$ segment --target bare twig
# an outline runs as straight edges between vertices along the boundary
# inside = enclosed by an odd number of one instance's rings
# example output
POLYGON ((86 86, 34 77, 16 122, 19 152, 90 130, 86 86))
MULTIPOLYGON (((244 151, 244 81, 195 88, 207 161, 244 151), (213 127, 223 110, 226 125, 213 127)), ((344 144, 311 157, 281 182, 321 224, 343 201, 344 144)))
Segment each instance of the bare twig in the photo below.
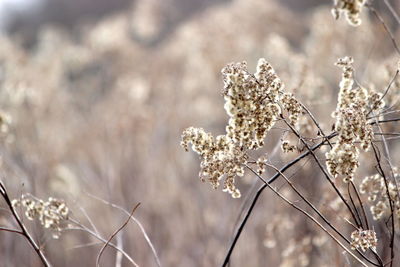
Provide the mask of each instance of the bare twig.
POLYGON ((326 136, 323 130, 320 126, 319 124, 312 113, 310 111, 302 102, 298 101, 299 102, 301 106, 309 116, 318 129, 320 133, 327 142, 332 149, 332 145, 329 140, 326 136))
MULTIPOLYGON (((385 91, 378 101, 376 102, 378 102, 382 101, 385 96, 386 96, 390 89, 393 84, 398 76, 400 71, 397 69, 394 76, 393 77, 389 83, 385 91)), ((372 106, 371 108, 368 112, 366 116, 368 117, 371 112, 373 112, 372 106)))
MULTIPOLYGON (((350 240, 343 235, 323 214, 300 192, 286 176, 285 174, 281 173, 281 175, 293 190, 308 206, 312 208, 312 209, 329 227, 337 234, 343 239, 345 240, 347 244, 350 244, 350 240)), ((375 266, 380 266, 369 259, 358 250, 357 249, 358 254, 370 263, 375 266)), ((267 166, 273 168, 276 172, 280 172, 280 170, 274 166, 270 164, 266 163, 267 166)), ((246 167, 254 174, 256 174, 256 176, 260 176, 252 169, 247 166, 246 167)), ((378 261, 380 261, 379 258, 378 261)))
POLYGON ((96 260, 96 266, 99 267, 100 267, 100 260, 102 255, 104 251, 107 246, 111 241, 118 233, 120 231, 127 225, 133 215, 133 214, 136 210, 140 204, 139 202, 132 210, 129 216, 125 222, 121 225, 121 227, 116 230, 110 237, 100 250, 96 260))
POLYGON ((347 187, 349 199, 350 199, 350 203, 351 203, 354 209, 356 217, 355 219, 359 219, 357 220, 356 221, 357 226, 358 224, 358 228, 363 228, 362 224, 362 220, 359 212, 355 203, 351 194, 350 187, 350 183, 348 183, 347 187))
MULTIPOLYGON (((154 246, 140 221, 133 216, 132 215, 132 220, 137 224, 145 239, 147 243, 151 250, 155 260, 158 267, 161 267, 161 263, 156 250, 154 246)), ((120 206, 112 203, 87 192, 85 193, 90 197, 110 206, 123 212, 127 215, 129 216, 130 213, 127 210, 120 206)))
MULTIPOLYGON (((77 230, 85 232, 89 234, 95 238, 101 241, 103 244, 107 242, 108 241, 90 229, 83 225, 77 221, 71 218, 69 220, 78 226, 79 227, 73 227, 65 228, 64 231, 69 230, 69 231, 73 230, 77 230)), ((114 244, 110 242, 107 244, 112 247, 121 253, 130 263, 136 267, 140 266, 123 250, 114 244)))
MULTIPOLYGON (((254 196, 252 202, 247 211, 245 215, 241 221, 240 225, 237 230, 234 238, 230 244, 224 260, 223 266, 227 265, 230 259, 230 257, 243 230, 256 204, 258 200, 262 193, 268 185, 272 184, 276 179, 280 177, 281 173, 283 173, 290 168, 295 165, 301 160, 307 157, 313 151, 318 149, 325 144, 326 140, 324 140, 310 148, 311 149, 300 155, 296 158, 288 163, 279 170, 281 171, 274 174, 270 179, 259 188, 257 192, 254 196)), ((337 133, 333 133, 326 137, 330 139, 338 135, 337 133)))
POLYGON ((353 188, 353 189, 355 192, 358 199, 358 201, 361 207, 362 213, 363 211, 363 215, 365 222, 367 230, 368 229, 370 229, 367 215, 366 214, 364 206, 359 194, 355 185, 353 181, 350 182, 353 188))
POLYGON ((305 146, 312 156, 320 169, 324 175, 324 176, 336 193, 340 198, 347 208, 352 216, 355 222, 357 223, 357 219, 355 214, 353 210, 351 208, 349 204, 332 180, 330 176, 321 163, 317 157, 314 152, 303 138, 298 132, 291 124, 287 122, 285 118, 281 115, 281 117, 286 124, 292 131, 301 141, 305 146))
POLYGON ((17 233, 20 234, 24 236, 28 241, 35 251, 41 260, 44 266, 48 267, 52 265, 50 263, 44 254, 41 249, 34 240, 30 233, 28 231, 26 227, 21 220, 18 214, 13 206, 11 202, 11 200, 3 183, 0 180, 0 193, 4 199, 7 205, 11 212, 14 219, 17 223, 20 228, 20 232, 17 233))
POLYGON ((18 234, 23 235, 25 234, 21 231, 14 229, 12 229, 4 227, 0 227, 0 231, 4 231, 18 234))
POLYGON ((376 10, 375 8, 368 4, 365 6, 369 8, 369 9, 374 15, 381 23, 385 30, 389 36, 396 51, 400 56, 400 50, 395 39, 393 34, 389 28, 387 26, 384 20, 383 19, 376 10))
MULTIPOLYGON (((343 244, 331 233, 317 220, 307 212, 296 205, 285 197, 280 193, 274 189, 271 185, 267 183, 266 185, 277 195, 288 204, 305 215, 307 217, 310 219, 327 234, 341 247, 355 259, 363 266, 368 267, 363 261, 359 258, 348 248, 343 244)), ((255 175, 259 175, 256 172, 251 169, 251 170, 255 175)))
POLYGON ((372 122, 369 124, 374 124, 379 123, 377 124, 384 123, 392 122, 396 122, 400 121, 400 118, 394 118, 390 119, 380 120, 376 122, 372 122))
POLYGON ((391 212, 391 225, 390 244, 391 257, 390 266, 394 265, 393 264, 394 254, 394 240, 395 232, 394 217, 394 213, 393 200, 390 194, 387 179, 383 170, 381 163, 380 157, 377 149, 373 143, 372 146, 377 163, 378 169, 384 180, 386 191, 387 196, 389 201, 389 204, 391 212))

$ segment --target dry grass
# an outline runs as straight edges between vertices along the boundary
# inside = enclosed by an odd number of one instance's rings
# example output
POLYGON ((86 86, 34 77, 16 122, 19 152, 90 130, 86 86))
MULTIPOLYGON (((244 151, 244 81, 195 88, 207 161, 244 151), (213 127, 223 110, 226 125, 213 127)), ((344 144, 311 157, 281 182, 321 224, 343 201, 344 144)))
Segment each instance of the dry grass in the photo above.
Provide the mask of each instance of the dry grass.
MULTIPOLYGON (((355 80, 364 86, 383 93, 393 77, 399 57, 381 23, 365 10, 361 14, 362 24, 356 28, 348 25, 345 19, 335 21, 330 13, 330 6, 313 8, 298 14, 280 5, 279 1, 235 0, 205 10, 179 25, 158 45, 149 47, 132 36, 133 32, 145 35, 157 34, 159 27, 157 1, 139 1, 136 13, 132 10, 110 16, 95 24, 81 25, 74 34, 52 27, 43 28, 35 48, 26 51, 19 45, 18 36, 0 36, 0 107, 12 120, 4 122, 1 147, 2 169, 1 180, 14 200, 29 193, 40 199, 55 197, 66 201, 72 226, 83 230, 63 230, 59 239, 52 239, 52 232, 42 227, 39 221, 28 221, 21 206, 16 209, 33 238, 54 266, 93 266, 100 250, 109 237, 126 221, 130 211, 138 202, 142 203, 132 216, 143 226, 157 253, 162 266, 218 266, 222 264, 239 219, 262 182, 250 172, 235 182, 243 195, 239 200, 199 182, 199 159, 194 153, 185 153, 179 145, 181 132, 190 125, 200 126, 217 135, 223 134, 228 118, 223 109, 221 69, 229 62, 247 61, 250 72, 254 74, 258 58, 267 58, 286 85, 286 90, 294 94, 314 115, 324 132, 330 134, 335 119, 329 116, 336 107, 341 71, 332 64, 347 54, 354 58, 355 80)), ((358 266, 350 256, 311 221, 278 198, 269 190, 264 190, 232 254, 230 266, 358 266)), ((330 188, 314 160, 308 156, 284 174, 348 239, 354 229, 347 221, 352 219, 330 188)), ((154 254, 140 227, 131 221, 109 242, 125 251, 138 266, 158 266, 154 254)), ((0 266, 42 266, 40 258, 25 240, 14 233, 2 231, 0 235, 0 266)), ((263 148, 255 153, 255 159, 267 152, 270 165, 280 168, 298 156, 298 152, 281 153, 281 139, 300 144, 299 138, 282 132, 283 123, 270 130, 263 148)), ((360 164, 353 181, 358 188, 364 177, 376 173, 376 160, 372 150, 360 156, 360 164)), ((382 222, 376 222, 373 227, 378 236, 378 251, 386 263, 390 257, 388 229, 382 222)), ((396 134, 386 137, 393 167, 398 165, 397 123, 384 124, 382 131, 396 134)), ((272 185, 289 200, 314 215, 284 179, 280 178, 272 185)), ((101 256, 101 266, 130 266, 131 262, 109 246, 101 256)), ((0 227, 17 228, 5 202, 1 202, 0 227)), ((400 80, 396 78, 384 100, 389 104, 397 104, 400 90, 400 80)), ((348 200, 347 187, 338 177, 335 182, 348 200)), ((317 129, 303 127, 303 136, 315 136, 317 129)), ((315 156, 322 160, 329 148, 325 146, 315 156)), ((372 218, 366 196, 362 195, 370 222, 372 218)), ((277 170, 266 167, 265 178, 273 176, 277 170)), ((387 22, 392 18, 390 13, 378 11, 387 22)), ((390 166, 382 159, 382 168, 388 173, 390 166)), ((394 23, 392 29, 396 39, 398 24, 394 23)), ((388 114, 385 118, 397 118, 398 112, 388 114)), ((385 148, 378 142, 380 152, 384 154, 385 148)), ((398 266, 398 254, 392 266, 398 266)), ((308 150, 303 144, 300 154, 308 150)))

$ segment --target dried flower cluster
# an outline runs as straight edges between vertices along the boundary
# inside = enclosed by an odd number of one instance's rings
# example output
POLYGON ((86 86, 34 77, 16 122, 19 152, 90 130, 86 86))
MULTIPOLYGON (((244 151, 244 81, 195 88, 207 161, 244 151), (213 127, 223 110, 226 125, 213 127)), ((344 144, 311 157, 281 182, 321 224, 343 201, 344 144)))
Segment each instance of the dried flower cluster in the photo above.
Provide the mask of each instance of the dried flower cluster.
POLYGON ((258 158, 256 162, 257 168, 257 173, 260 175, 262 175, 265 171, 267 165, 268 159, 266 156, 262 156, 258 158))
POLYGON ((265 59, 259 59, 257 67, 257 72, 253 75, 249 73, 245 62, 228 64, 222 71, 224 82, 224 88, 223 92, 225 101, 224 107, 227 113, 230 117, 228 125, 226 128, 227 136, 237 145, 246 149, 256 150, 264 145, 264 139, 267 133, 272 127, 281 112, 280 108, 277 102, 279 99, 279 94, 284 86, 272 67, 265 59))
POLYGON ((22 195, 21 199, 15 199, 11 202, 14 208, 21 206, 25 209, 25 215, 29 220, 33 220, 38 219, 43 227, 51 229, 52 231, 53 238, 58 238, 63 227, 68 219, 69 214, 69 210, 64 201, 50 197, 47 202, 36 198, 30 195, 22 195))
POLYGON ((298 150, 297 146, 293 145, 290 144, 288 140, 282 140, 281 144, 281 148, 284 153, 294 152, 294 151, 298 150))
POLYGON ((219 186, 219 181, 225 176, 224 186, 223 190, 228 192, 235 198, 240 198, 240 192, 235 185, 235 176, 243 176, 244 172, 244 164, 246 163, 247 157, 246 153, 235 146, 231 140, 229 140, 227 136, 221 135, 214 138, 210 133, 206 133, 202 128, 196 128, 190 127, 183 132, 182 139, 182 145, 187 150, 189 143, 192 143, 192 149, 202 157, 201 168, 199 175, 202 181, 208 180, 215 189, 219 186))
POLYGON ((350 25, 354 26, 358 26, 362 23, 361 22, 360 16, 361 10, 366 3, 366 0, 334 0, 334 6, 332 10, 332 13, 335 19, 339 19, 340 16, 343 12, 345 16, 350 25))
MULTIPOLYGON (((400 214, 400 201, 398 197, 398 191, 396 185, 391 181, 387 181, 387 188, 383 177, 379 174, 369 176, 365 177, 360 186, 360 193, 367 194, 370 205, 370 209, 374 220, 378 220, 387 218, 391 213, 388 192, 394 204, 394 211, 396 214, 400 214)), ((395 180, 399 178, 399 174, 397 170, 398 169, 394 169, 395 180)))
POLYGON ((346 183, 353 179, 355 171, 359 165, 359 151, 356 146, 356 142, 361 142, 361 146, 363 150, 368 150, 371 144, 373 137, 373 132, 372 127, 367 120, 367 115, 372 111, 378 110, 384 106, 384 102, 381 99, 381 94, 375 93, 371 93, 366 89, 358 86, 353 88, 354 81, 353 78, 353 59, 350 57, 345 57, 338 60, 337 66, 342 67, 343 71, 336 111, 332 115, 336 120, 335 129, 338 133, 338 141, 330 151, 326 153, 327 165, 329 172, 334 176, 343 175, 346 183))
POLYGON ((368 250, 369 249, 373 249, 371 250, 376 251, 377 241, 377 239, 375 231, 371 230, 364 230, 360 229, 360 230, 353 231, 351 235, 351 247, 354 251, 356 249, 360 249, 364 252, 368 250))
POLYGON ((277 118, 281 113, 281 109, 277 103, 284 86, 272 67, 265 59, 260 59, 257 68, 257 72, 253 75, 249 73, 245 62, 228 64, 222 71, 224 82, 224 88, 223 93, 225 101, 224 107, 230 118, 226 130, 226 135, 221 135, 214 138, 210 133, 206 133, 203 129, 190 127, 183 132, 181 145, 187 150, 189 143, 192 143, 192 149, 199 154, 202 160, 201 165, 200 177, 203 181, 208 180, 215 189, 219 186, 219 180, 225 178, 223 190, 228 192, 235 198, 240 197, 240 192, 235 185, 235 177, 244 175, 244 165, 248 159, 247 150, 254 150, 258 149, 264 145, 264 140, 268 131, 272 128, 277 118))
POLYGON ((283 108, 288 111, 289 115, 289 121, 294 127, 296 123, 297 123, 299 119, 299 115, 302 113, 302 109, 301 105, 297 99, 290 93, 286 93, 282 96, 281 100, 283 108))

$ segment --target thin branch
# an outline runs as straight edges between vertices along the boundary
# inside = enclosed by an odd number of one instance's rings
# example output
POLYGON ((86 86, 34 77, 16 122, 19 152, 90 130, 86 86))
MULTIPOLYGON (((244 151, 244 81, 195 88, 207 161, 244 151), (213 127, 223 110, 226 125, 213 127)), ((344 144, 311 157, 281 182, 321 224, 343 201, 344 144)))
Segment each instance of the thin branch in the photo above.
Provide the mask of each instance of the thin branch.
POLYGON ((258 180, 254 180, 254 181, 250 189, 246 195, 245 199, 243 200, 239 210, 240 210, 235 220, 234 226, 232 230, 231 240, 230 238, 229 242, 231 243, 234 236, 234 234, 237 230, 240 219, 241 219, 246 207, 247 207, 249 202, 250 202, 252 196, 256 190, 258 182, 258 180))
POLYGON ((364 5, 369 8, 369 9, 374 15, 381 23, 385 30, 389 36, 396 51, 400 56, 400 50, 395 39, 393 34, 389 28, 387 26, 383 19, 378 13, 375 8, 368 4, 364 5))
POLYGON ((381 97, 378 102, 379 102, 386 96, 390 89, 393 84, 398 76, 400 71, 398 70, 400 69, 397 69, 393 78, 392 79, 389 83, 384 93, 381 97))
MULTIPOLYGON (((366 267, 368 267, 369 266, 360 259, 349 249, 343 244, 331 233, 317 220, 307 212, 296 205, 285 197, 280 193, 274 189, 271 185, 267 183, 266 185, 277 195, 288 204, 305 215, 307 217, 313 221, 315 223, 327 234, 341 247, 355 259, 362 265, 366 267)), ((256 172, 252 170, 252 171, 256 176, 257 174, 256 172)), ((225 265, 226 264, 222 265, 225 266, 225 265)))
POLYGON ((391 119, 379 120, 376 122, 375 121, 370 123, 372 126, 372 124, 376 124, 392 122, 396 122, 400 121, 400 118, 395 118, 391 119))
MULTIPOLYGON (((326 143, 325 139, 319 143, 315 145, 309 150, 300 155, 288 163, 280 169, 280 173, 278 172, 274 175, 265 183, 259 188, 257 192, 253 198, 251 205, 250 205, 237 230, 234 238, 229 246, 227 253, 226 253, 223 266, 226 266, 230 259, 230 257, 243 230, 256 204, 260 196, 267 186, 273 183, 280 175, 293 166, 301 160, 307 157, 313 151, 318 149, 326 143)), ((326 138, 331 139, 337 135, 337 133, 332 133, 326 138)))
MULTIPOLYGON (((383 133, 381 126, 378 124, 377 123, 377 127, 379 131, 379 133, 383 136, 381 137, 385 154, 385 158, 390 168, 390 173, 391 171, 392 178, 396 186, 397 192, 397 196, 400 200, 400 193, 399 191, 400 187, 396 178, 395 177, 394 172, 394 168, 392 164, 389 148, 388 144, 387 143, 387 139, 383 133)), ((375 120, 377 120, 376 118, 375 120)))
POLYGON ((314 152, 307 143, 298 132, 291 124, 287 122, 285 118, 281 115, 281 117, 285 123, 292 131, 301 141, 305 146, 315 160, 318 166, 321 170, 324 175, 324 176, 336 193, 340 198, 347 208, 351 214, 355 222, 357 222, 356 216, 346 199, 345 199, 343 195, 334 183, 330 177, 330 176, 322 165, 317 157, 314 152))
MULTIPOLYGON (((336 233, 343 239, 345 240, 347 244, 350 244, 350 240, 343 235, 323 214, 300 192, 286 176, 285 174, 281 173, 281 175, 293 190, 308 206, 312 208, 315 213, 336 233)), ((357 249, 358 254, 370 263, 374 265, 375 266, 379 266, 379 265, 373 262, 364 255, 358 250, 357 249)), ((276 172, 280 172, 280 170, 274 166, 270 164, 266 163, 267 166, 273 168, 276 172)), ((261 176, 257 173, 252 169, 247 166, 246 167, 257 176, 261 176)))
POLYGON ((400 136, 400 131, 399 133, 393 132, 375 132, 372 134, 376 135, 385 136, 400 136))
POLYGON ((363 228, 362 224, 362 220, 356 205, 351 194, 350 187, 350 183, 348 183, 347 186, 348 193, 350 201, 350 202, 352 205, 355 211, 356 219, 358 219, 358 221, 356 221, 356 223, 358 226, 358 228, 363 228))
POLYGON ((332 148, 332 144, 330 143, 329 138, 328 140, 324 132, 317 121, 316 120, 312 113, 310 111, 302 102, 298 101, 302 107, 306 112, 309 116, 318 129, 320 133, 325 139, 331 148, 332 148))
POLYGON ((0 227, 0 231, 4 231, 18 234, 23 235, 25 234, 21 231, 14 229, 12 229, 4 227, 0 227))
MULTIPOLYGON (((78 226, 79 227, 71 227, 63 229, 64 231, 69 230, 76 230, 83 231, 89 234, 99 240, 103 243, 105 243, 108 241, 102 237, 82 224, 75 220, 70 218, 69 220, 78 226)), ((112 247, 118 251, 123 254, 124 257, 136 267, 140 266, 123 250, 114 244, 110 242, 107 245, 112 247)))
POLYGON ((395 232, 394 215, 393 200, 390 194, 388 183, 382 167, 380 158, 377 149, 373 143, 372 146, 376 160, 377 160, 377 165, 382 176, 383 177, 386 189, 386 193, 389 201, 389 204, 391 212, 391 221, 392 227, 391 231, 390 240, 391 258, 390 265, 391 267, 393 265, 394 253, 394 240, 395 232))
POLYGON ((4 199, 7 205, 11 212, 14 219, 17 223, 21 230, 21 234, 26 238, 37 254, 45 267, 50 267, 51 265, 39 246, 36 243, 31 235, 28 231, 26 227, 21 220, 18 214, 12 204, 6 189, 1 180, 0 182, 0 193, 4 199))
POLYGON ((99 267, 100 267, 100 260, 103 253, 105 249, 111 241, 118 233, 119 232, 127 225, 133 215, 133 214, 136 210, 140 204, 139 202, 132 210, 129 216, 125 222, 121 225, 121 227, 116 230, 110 237, 100 250, 96 260, 96 266, 99 267))
MULTIPOLYGON (((310 207, 314 210, 319 217, 321 217, 324 222, 330 227, 340 236, 349 243, 350 243, 350 241, 332 225, 326 217, 309 201, 293 184, 286 176, 286 175, 282 173, 279 169, 271 164, 266 163, 266 166, 273 168, 276 172, 280 173, 287 183, 300 198, 310 207)), ((255 171, 251 168, 247 166, 246 166, 251 172, 255 173, 255 171)), ((255 174, 259 177, 261 175, 255 174)))
MULTIPOLYGON (((386 96, 390 89, 393 84, 398 76, 400 71, 397 69, 394 76, 393 77, 389 83, 385 91, 378 101, 376 102, 378 102, 382 101, 385 96, 386 96)), ((373 108, 371 106, 371 108, 368 112, 366 116, 367 118, 372 111, 373 113, 373 108)))
POLYGON ((77 205, 79 209, 86 218, 94 231, 98 234, 99 234, 99 232, 94 223, 89 215, 83 207, 79 205, 77 205))
MULTIPOLYGON (((151 250, 155 260, 158 267, 161 267, 161 263, 156 250, 154 246, 140 221, 133 216, 132 215, 132 220, 137 224, 145 239, 147 243, 151 250)), ((130 213, 122 207, 118 205, 112 203, 96 196, 86 192, 87 195, 92 198, 110 206, 123 212, 127 215, 129 216, 130 213)))
POLYGON ((355 185, 353 181, 350 182, 353 188, 353 189, 355 192, 358 199, 358 201, 361 207, 362 213, 363 211, 363 216, 365 220, 367 230, 368 229, 370 229, 367 215, 366 214, 364 206, 359 194, 355 185))

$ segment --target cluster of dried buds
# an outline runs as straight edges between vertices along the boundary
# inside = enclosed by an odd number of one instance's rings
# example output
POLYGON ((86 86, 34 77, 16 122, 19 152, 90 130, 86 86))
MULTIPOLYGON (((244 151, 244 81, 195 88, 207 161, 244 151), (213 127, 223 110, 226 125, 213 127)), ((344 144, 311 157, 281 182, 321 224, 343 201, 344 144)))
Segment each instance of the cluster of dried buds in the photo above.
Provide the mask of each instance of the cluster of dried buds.
POLYGON ((340 15, 343 13, 345 16, 350 25, 355 26, 359 26, 361 23, 360 14, 363 7, 366 3, 368 1, 364 0, 334 0, 334 6, 332 9, 332 13, 335 19, 339 19, 340 15))
POLYGON ((377 241, 377 239, 375 231, 371 230, 364 230, 360 229, 360 230, 353 231, 351 235, 351 247, 354 251, 356 249, 360 249, 364 252, 370 249, 374 251, 376 251, 377 241))
POLYGON ((264 145, 264 140, 269 130, 272 128, 281 112, 281 108, 278 104, 282 94, 284 86, 272 67, 265 59, 260 59, 257 67, 257 71, 254 75, 249 73, 245 62, 228 64, 222 71, 224 82, 224 87, 223 94, 225 101, 224 107, 230 118, 226 130, 226 134, 218 136, 215 139, 210 133, 206 133, 203 129, 190 127, 183 132, 181 145, 187 150, 190 143, 192 145, 192 149, 200 155, 202 161, 201 166, 200 177, 202 181, 209 181, 214 188, 218 188, 220 180, 224 179, 224 186, 223 190, 228 192, 235 198, 240 197, 240 192, 235 185, 235 177, 244 175, 244 168, 248 158, 247 150, 256 150, 260 148, 264 145))
POLYGON ((69 210, 64 201, 56 199, 51 197, 46 201, 41 200, 36 198, 31 195, 22 195, 21 199, 15 199, 11 202, 14 208, 21 207, 25 209, 25 213, 26 217, 30 220, 38 220, 43 227, 51 229, 54 238, 58 238, 68 219, 69 214, 69 210))
POLYGON ((343 175, 346 182, 352 181, 356 170, 359 165, 359 150, 357 147, 357 142, 361 142, 361 148, 366 151, 370 148, 371 143, 373 139, 373 130, 371 125, 368 121, 368 115, 373 111, 378 111, 384 107, 381 94, 373 92, 359 86, 353 88, 354 81, 353 76, 353 59, 350 57, 345 57, 338 60, 339 61, 335 64, 343 69, 342 77, 336 111, 331 115, 336 118, 335 129, 338 134, 338 141, 326 155, 326 163, 330 174, 334 176, 343 175))

